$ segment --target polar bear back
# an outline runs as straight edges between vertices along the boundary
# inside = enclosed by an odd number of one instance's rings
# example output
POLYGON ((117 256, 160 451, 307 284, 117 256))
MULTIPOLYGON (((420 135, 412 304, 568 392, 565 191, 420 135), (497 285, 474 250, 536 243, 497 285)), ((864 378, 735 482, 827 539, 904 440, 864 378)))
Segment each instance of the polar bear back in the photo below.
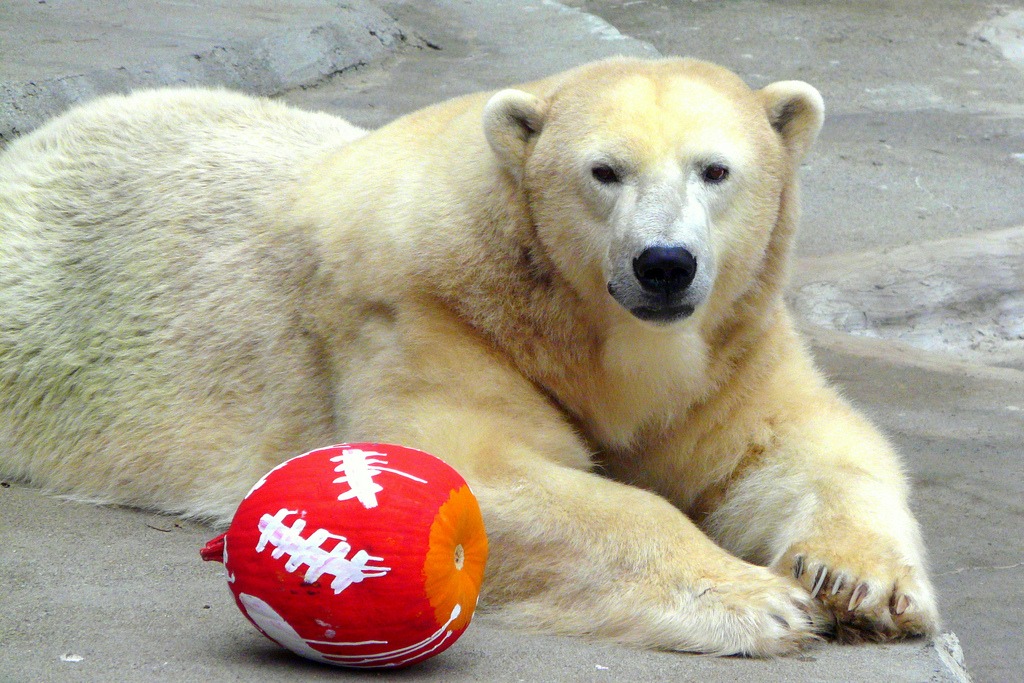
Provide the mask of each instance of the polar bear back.
POLYGON ((172 204, 174 199, 185 198, 194 205, 208 199, 217 203, 221 213, 227 206, 242 209, 240 202, 269 201, 277 197, 283 184, 295 181, 308 160, 365 135, 364 131, 334 116, 297 110, 269 100, 253 98, 225 90, 187 89, 161 89, 103 98, 73 110, 13 144, 0 157, 0 179, 14 211, 22 191, 33 195, 59 187, 64 211, 73 214, 77 206, 93 207, 99 198, 109 201, 107 218, 119 212, 172 204))
MULTIPOLYGON (((89 480, 114 497, 153 501, 151 493, 174 466, 127 484, 119 473, 159 452, 194 464, 175 475, 187 479, 202 507, 224 507, 197 482, 195 457, 241 449, 278 456, 292 454, 297 442, 327 440, 332 419, 318 349, 301 323, 301 284, 316 265, 315 249, 309 240, 275 220, 276 209, 288 201, 310 160, 362 136, 365 132, 335 117, 305 112, 226 91, 178 89, 104 98, 72 111, 12 144, 0 157, 0 444, 17 444, 3 455, 5 472, 32 479, 43 470, 54 489, 89 480), (273 406, 251 400, 270 385, 288 399, 273 406), (63 463, 74 454, 79 458, 74 467, 63 463)), ((248 472, 225 474, 252 481, 268 463, 257 460, 248 472)), ((216 480, 217 463, 205 463, 207 475, 216 480)))

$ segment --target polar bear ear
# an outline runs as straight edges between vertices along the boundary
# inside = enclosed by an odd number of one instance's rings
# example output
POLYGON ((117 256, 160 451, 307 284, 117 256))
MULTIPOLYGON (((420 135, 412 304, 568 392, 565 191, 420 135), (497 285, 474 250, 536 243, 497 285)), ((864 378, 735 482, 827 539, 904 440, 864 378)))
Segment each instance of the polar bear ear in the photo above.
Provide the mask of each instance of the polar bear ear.
POLYGON ((506 89, 493 95, 483 109, 483 128, 487 141, 503 167, 519 180, 522 176, 523 169, 530 147, 543 127, 547 106, 543 100, 520 90, 506 89))
POLYGON ((824 102, 819 92, 813 86, 801 81, 780 81, 767 86, 760 91, 771 125, 781 136, 785 145, 789 151, 791 160, 795 163, 801 160, 814 142, 821 128, 824 118, 824 102))

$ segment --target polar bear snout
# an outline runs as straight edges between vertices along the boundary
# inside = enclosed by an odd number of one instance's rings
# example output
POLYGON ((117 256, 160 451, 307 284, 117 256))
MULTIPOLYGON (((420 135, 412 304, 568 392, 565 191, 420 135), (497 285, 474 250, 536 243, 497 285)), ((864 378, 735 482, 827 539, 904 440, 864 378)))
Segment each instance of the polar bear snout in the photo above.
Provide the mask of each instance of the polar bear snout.
POLYGON ((669 298, 678 296, 690 286, 697 274, 697 260, 690 251, 682 247, 661 247, 657 246, 646 249, 633 261, 633 270, 639 284, 646 292, 662 295, 669 298))
POLYGON ((655 245, 643 248, 638 255, 621 260, 608 284, 608 291, 615 301, 638 319, 658 324, 674 323, 690 316, 704 301, 709 293, 714 269, 707 254, 681 245, 655 245))

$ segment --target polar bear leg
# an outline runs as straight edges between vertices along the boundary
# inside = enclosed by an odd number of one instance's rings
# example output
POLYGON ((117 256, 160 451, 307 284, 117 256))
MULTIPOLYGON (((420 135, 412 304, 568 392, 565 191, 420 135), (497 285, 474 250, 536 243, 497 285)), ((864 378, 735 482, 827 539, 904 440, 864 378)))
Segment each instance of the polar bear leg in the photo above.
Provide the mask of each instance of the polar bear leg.
POLYGON ((400 317, 417 330, 416 336, 395 335, 403 347, 360 359, 346 377, 351 441, 367 437, 406 444, 440 456, 463 473, 480 501, 491 548, 484 588, 484 606, 511 624, 540 631, 593 636, 658 648, 721 654, 775 655, 790 652, 815 639, 820 624, 807 592, 793 579, 736 558, 714 544, 678 509, 658 495, 590 473, 589 451, 565 416, 525 378, 499 361, 483 344, 445 330, 446 324, 408 313, 400 317))
POLYGON ((557 633, 593 635, 641 646, 725 655, 771 656, 793 652, 815 639, 822 622, 807 593, 788 578, 733 557, 709 540, 691 521, 663 499, 648 492, 538 460, 521 477, 478 485, 482 506, 491 513, 486 522, 496 548, 485 595, 501 606, 498 613, 515 625, 557 633))
POLYGON ((939 623, 934 592, 926 573, 921 535, 907 503, 907 486, 895 455, 882 436, 828 390, 821 390, 806 417, 779 426, 774 452, 762 454, 758 466, 745 469, 729 489, 720 506, 708 517, 706 526, 711 536, 741 557, 762 559, 782 575, 795 577, 831 614, 839 640, 879 640, 935 633, 939 623))
POLYGON ((725 655, 769 656, 790 653, 817 639, 823 621, 808 593, 791 578, 746 562, 721 549, 676 508, 658 495, 556 462, 524 438, 504 411, 489 417, 482 406, 498 399, 474 394, 475 408, 439 410, 433 401, 393 417, 392 424, 404 424, 402 433, 387 436, 442 455, 463 472, 481 503, 491 550, 483 592, 483 608, 497 614, 505 623, 530 630, 605 638, 640 646, 725 655))

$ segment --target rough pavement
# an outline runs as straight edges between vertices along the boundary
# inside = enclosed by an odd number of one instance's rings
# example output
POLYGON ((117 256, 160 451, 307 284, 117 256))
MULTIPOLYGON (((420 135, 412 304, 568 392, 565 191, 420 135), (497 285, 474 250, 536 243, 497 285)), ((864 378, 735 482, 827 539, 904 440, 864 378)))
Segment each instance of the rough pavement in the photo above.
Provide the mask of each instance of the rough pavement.
POLYGON ((265 96, 312 83, 380 59, 406 39, 391 17, 374 5, 360 0, 342 3, 325 0, 280 0, 276 2, 230 0, 214 3, 180 2, 96 2, 92 0, 5 0, 0 9, 0 143, 35 127, 72 104, 109 92, 126 92, 139 87, 174 85, 219 85, 265 96))
MULTIPOLYGON (((222 84, 340 113, 363 125, 377 125, 407 110, 464 92, 519 82, 608 54, 692 54, 728 65, 756 85, 777 79, 804 78, 822 89, 831 111, 820 145, 804 170, 806 211, 801 253, 816 258, 797 270, 797 284, 829 284, 829 272, 847 273, 825 302, 844 311, 873 312, 879 300, 871 290, 906 254, 928 269, 940 255, 944 274, 957 267, 956 246, 978 262, 971 290, 985 290, 984 250, 970 236, 994 242, 988 231, 1022 224, 1022 72, 1015 63, 1019 15, 981 2, 844 3, 762 2, 571 2, 576 9, 548 1, 496 2, 443 0, 369 3, 275 2, 175 2, 96 3, 11 0, 0 5, 0 136, 26 130, 72 101, 111 90, 166 83, 222 84), (951 237, 938 248, 923 241, 951 237)), ((314 680, 349 676, 300 661, 263 640, 236 612, 217 567, 198 563, 198 548, 213 533, 203 527, 130 510, 100 508, 55 500, 16 483, 0 490, 0 680, 314 680)), ((1024 597, 1022 519, 1024 375, 1011 344, 1008 360, 982 352, 970 362, 893 341, 863 339, 809 326, 819 360, 853 399, 894 437, 917 484, 916 507, 924 526, 947 627, 961 636, 975 681, 1013 681, 1024 668, 1020 613, 1024 597)), ((397 677, 419 680, 960 681, 951 641, 863 647, 820 646, 800 657, 766 661, 694 657, 505 632, 482 617, 448 654, 397 677)), ((1011 240, 994 240, 1009 273, 1010 297, 1020 262, 1011 240)), ((957 309, 954 295, 932 319, 968 325, 976 313, 957 309)), ((886 302, 900 318, 899 301, 919 301, 910 276, 886 302)), ((796 289, 796 303, 813 307, 824 300, 796 289)))

